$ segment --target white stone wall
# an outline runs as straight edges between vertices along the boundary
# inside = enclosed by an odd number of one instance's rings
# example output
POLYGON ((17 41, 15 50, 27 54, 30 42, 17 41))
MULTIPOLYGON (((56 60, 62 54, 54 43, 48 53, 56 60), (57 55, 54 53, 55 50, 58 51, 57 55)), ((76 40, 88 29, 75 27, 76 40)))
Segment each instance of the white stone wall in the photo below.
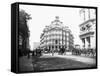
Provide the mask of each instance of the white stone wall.
MULTIPOLYGON (((73 38, 68 36, 72 36, 70 35, 71 34, 71 32, 68 27, 63 26, 63 24, 62 24, 63 23, 58 20, 57 24, 56 23, 57 20, 54 20, 51 24, 50 26, 46 26, 46 28, 44 29, 45 30, 43 33, 44 33, 44 36, 42 36, 42 38, 41 38, 41 43, 43 43, 43 44, 41 44, 42 47, 46 47, 46 46, 49 47, 51 45, 53 46, 54 45, 54 49, 55 49, 55 45, 57 45, 57 47, 59 47, 59 45, 62 46, 62 42, 63 42, 63 45, 67 44, 67 48, 69 48, 69 44, 71 44, 71 43, 69 43, 69 41, 73 42, 73 38), (65 35, 66 35, 66 39, 65 39, 65 35), (56 43, 56 40, 57 40, 57 43, 56 43), (62 33, 64 34, 62 35, 62 33), (65 40, 67 41, 65 42, 65 40), (62 31, 64 31, 62 32, 62 31), (62 40, 64 40, 62 41, 62 40), (65 33, 66 32, 66 33, 65 33), (63 36, 63 37, 62 36, 63 36), (47 41, 47 42, 46 41, 47 41)), ((70 45, 70 46, 73 46, 73 45, 70 45)), ((53 49, 52 47, 51 49, 53 49)))

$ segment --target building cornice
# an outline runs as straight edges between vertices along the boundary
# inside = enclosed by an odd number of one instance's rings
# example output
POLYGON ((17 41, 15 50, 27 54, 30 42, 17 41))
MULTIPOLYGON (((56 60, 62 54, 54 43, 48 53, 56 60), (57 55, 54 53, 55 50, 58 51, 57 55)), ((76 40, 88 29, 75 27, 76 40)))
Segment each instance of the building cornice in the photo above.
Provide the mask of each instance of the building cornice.
POLYGON ((82 25, 89 23, 87 22, 92 22, 96 20, 97 19, 90 19, 86 21, 79 25, 80 28, 82 25))

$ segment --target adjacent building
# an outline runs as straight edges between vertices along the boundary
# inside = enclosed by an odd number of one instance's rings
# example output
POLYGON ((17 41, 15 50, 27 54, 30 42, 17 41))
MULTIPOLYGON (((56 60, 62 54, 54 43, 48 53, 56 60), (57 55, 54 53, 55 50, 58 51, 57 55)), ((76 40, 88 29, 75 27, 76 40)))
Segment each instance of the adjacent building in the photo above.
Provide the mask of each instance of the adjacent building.
POLYGON ((48 49, 50 51, 54 50, 59 51, 61 47, 62 49, 62 47, 65 48, 66 50, 70 50, 73 49, 74 42, 74 38, 72 34, 70 29, 66 26, 63 25, 63 22, 60 21, 58 16, 54 17, 56 18, 54 21, 53 20, 49 26, 45 26, 45 27, 42 34, 41 35, 40 40, 41 38, 40 43, 40 47, 43 49, 48 49))
POLYGON ((95 15, 95 9, 83 9, 84 11, 82 14, 84 14, 84 22, 83 23, 79 25, 79 28, 80 28, 80 35, 79 36, 83 43, 83 48, 86 48, 86 49, 92 48, 92 49, 95 49, 96 48, 96 15, 95 15), (88 17, 86 17, 86 15, 85 15, 87 13, 88 14, 88 17), (88 11, 87 11, 88 10, 88 11), (92 11, 91 10, 92 10, 92 11), (93 11, 94 10, 94 11, 93 11), (95 16, 94 15, 95 15, 95 16), (86 19, 87 18, 87 19, 86 19))
POLYGON ((80 49, 80 45, 78 44, 77 43, 74 47, 77 49, 80 49))
POLYGON ((40 46, 40 42, 34 42, 33 45, 33 50, 36 49, 38 49, 40 46))

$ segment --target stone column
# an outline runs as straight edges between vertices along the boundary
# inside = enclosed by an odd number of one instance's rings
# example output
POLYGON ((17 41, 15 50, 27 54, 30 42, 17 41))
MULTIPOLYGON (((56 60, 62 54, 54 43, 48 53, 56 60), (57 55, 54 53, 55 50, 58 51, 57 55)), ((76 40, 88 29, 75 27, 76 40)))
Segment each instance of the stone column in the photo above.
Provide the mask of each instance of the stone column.
POLYGON ((83 46, 84 49, 85 47, 85 38, 82 38, 83 46))
POLYGON ((90 41, 91 48, 95 48, 96 46, 96 41, 94 36, 91 36, 91 41, 90 39, 91 43, 90 41))
POLYGON ((88 45, 90 49, 91 47, 91 37, 89 37, 89 45, 88 45))
POLYGON ((88 43, 88 48, 91 48, 90 40, 90 36, 86 38, 88 43))
POLYGON ((87 37, 85 39, 85 48, 88 49, 88 45, 89 45, 87 37))

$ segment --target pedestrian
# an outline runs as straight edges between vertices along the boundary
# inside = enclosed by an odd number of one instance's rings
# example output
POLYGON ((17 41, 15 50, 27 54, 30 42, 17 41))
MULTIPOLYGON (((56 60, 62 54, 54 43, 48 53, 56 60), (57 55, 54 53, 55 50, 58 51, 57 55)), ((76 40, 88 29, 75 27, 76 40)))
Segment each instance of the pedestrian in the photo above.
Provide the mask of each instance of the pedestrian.
POLYGON ((37 50, 39 49, 35 49, 32 54, 32 62, 34 71, 38 71, 37 66, 38 68, 38 54, 37 50))

